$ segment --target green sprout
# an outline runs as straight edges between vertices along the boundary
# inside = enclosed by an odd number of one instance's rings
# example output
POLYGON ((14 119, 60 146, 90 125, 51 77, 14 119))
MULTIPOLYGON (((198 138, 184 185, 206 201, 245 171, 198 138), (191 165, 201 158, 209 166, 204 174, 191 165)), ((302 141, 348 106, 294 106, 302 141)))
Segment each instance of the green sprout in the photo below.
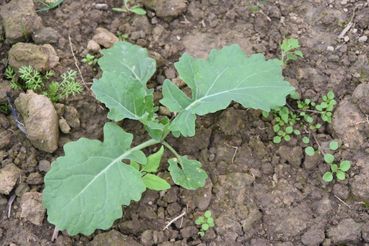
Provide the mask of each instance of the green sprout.
POLYGON ((195 221, 195 224, 200 226, 200 231, 197 233, 202 237, 203 237, 207 231, 211 228, 215 226, 213 216, 212 218, 212 214, 210 210, 207 210, 203 215, 198 217, 195 221))
POLYGON ((282 63, 284 66, 290 61, 295 61, 299 59, 305 57, 300 49, 300 45, 298 39, 293 38, 283 39, 281 46, 280 44, 281 54, 281 59, 282 63))
MULTIPOLYGON (((332 182, 334 178, 334 173, 337 179, 337 180, 342 181, 346 179, 346 172, 350 169, 351 165, 351 162, 347 160, 342 160, 339 165, 335 163, 335 159, 334 155, 329 153, 326 153, 323 155, 325 163, 329 165, 330 167, 330 171, 325 172, 323 176, 323 180, 326 182, 332 182)), ((332 151, 336 151, 339 147, 339 143, 335 140, 332 140, 329 145, 329 149, 332 151)))
POLYGON ((64 1, 65 0, 55 0, 51 2, 48 1, 48 2, 44 0, 38 0, 35 2, 37 2, 43 5, 44 6, 36 11, 39 12, 46 12, 52 9, 56 8, 61 5, 64 1))
POLYGON ((146 15, 146 11, 141 7, 139 5, 135 5, 131 6, 130 7, 132 0, 123 0, 123 6, 120 8, 112 8, 113 11, 118 12, 130 12, 139 15, 146 15))
POLYGON ((32 90, 37 93, 40 93, 50 98, 51 102, 57 102, 70 96, 78 94, 82 92, 82 87, 78 81, 76 80, 77 72, 72 70, 64 73, 61 75, 62 81, 59 83, 53 80, 47 87, 45 82, 56 74, 52 71, 48 71, 43 74, 35 69, 31 66, 23 66, 18 69, 19 77, 19 82, 16 73, 12 67, 7 67, 4 74, 6 79, 10 79, 10 85, 11 89, 16 90, 32 90))
POLYGON ((118 31, 116 34, 116 35, 120 41, 126 41, 128 39, 129 35, 127 34, 121 33, 123 32, 118 31))
POLYGON ((77 74, 77 72, 73 70, 69 70, 61 75, 62 79, 62 80, 60 84, 60 90, 61 96, 62 98, 66 98, 72 95, 74 95, 73 96, 82 92, 84 90, 83 89, 80 83, 76 80, 77 74))
POLYGON ((93 55, 89 54, 85 54, 87 55, 82 59, 82 62, 87 64, 91 66, 95 65, 97 62, 97 58, 93 55))

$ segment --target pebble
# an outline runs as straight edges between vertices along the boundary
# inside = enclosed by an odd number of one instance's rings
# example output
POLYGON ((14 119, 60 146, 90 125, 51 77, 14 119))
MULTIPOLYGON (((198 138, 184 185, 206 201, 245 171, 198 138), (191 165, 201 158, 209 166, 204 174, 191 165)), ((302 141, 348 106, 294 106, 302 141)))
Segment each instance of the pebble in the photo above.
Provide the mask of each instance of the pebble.
POLYGON ((368 37, 364 35, 365 36, 362 36, 357 40, 361 43, 363 43, 367 41, 368 39, 368 37))
POLYGON ((344 39, 345 42, 348 42, 350 40, 349 36, 345 36, 344 39))
POLYGON ((49 171, 51 167, 51 163, 47 160, 41 160, 39 163, 39 171, 45 172, 49 171))
POLYGON ((327 46, 327 50, 330 51, 334 51, 334 47, 332 46, 327 46))
POLYGON ((109 6, 107 4, 103 3, 96 3, 95 6, 96 9, 101 10, 108 10, 109 6))

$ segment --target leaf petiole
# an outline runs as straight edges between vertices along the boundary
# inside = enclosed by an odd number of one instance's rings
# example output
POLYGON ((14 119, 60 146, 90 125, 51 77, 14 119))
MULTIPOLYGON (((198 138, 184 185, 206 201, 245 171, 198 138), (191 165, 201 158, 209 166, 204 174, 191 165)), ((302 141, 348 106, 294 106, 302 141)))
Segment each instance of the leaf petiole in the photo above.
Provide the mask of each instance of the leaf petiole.
POLYGON ((181 161, 181 157, 171 145, 165 141, 160 142, 169 150, 173 153, 178 160, 181 165, 182 165, 181 161))

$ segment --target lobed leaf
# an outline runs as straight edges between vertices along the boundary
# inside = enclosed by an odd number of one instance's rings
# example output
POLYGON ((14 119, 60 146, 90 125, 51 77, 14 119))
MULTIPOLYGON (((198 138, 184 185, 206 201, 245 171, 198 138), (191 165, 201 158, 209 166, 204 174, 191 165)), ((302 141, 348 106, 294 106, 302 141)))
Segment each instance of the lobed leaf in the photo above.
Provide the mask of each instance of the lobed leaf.
POLYGON ((155 60, 149 57, 146 49, 140 47, 126 42, 116 42, 113 47, 102 51, 103 57, 97 61, 103 73, 102 77, 93 83, 92 89, 97 99, 105 104, 109 109, 108 118, 117 121, 127 118, 137 120, 142 119, 145 114, 152 114, 154 106, 153 104, 152 91, 146 88, 146 84, 155 72, 156 68, 156 64, 155 60))
POLYGON ((179 113, 171 125, 171 130, 179 132, 185 136, 193 136, 195 133, 195 123, 196 115, 203 115, 224 109, 233 101, 237 102, 248 108, 260 109, 265 111, 269 111, 273 108, 284 105, 286 96, 295 90, 288 82, 283 80, 282 71, 279 60, 265 60, 264 55, 258 54, 247 57, 238 45, 232 45, 219 50, 212 50, 206 60, 200 59, 196 59, 186 54, 185 53, 175 65, 180 77, 188 86, 192 92, 191 99, 174 84, 168 80, 165 81, 163 87, 163 98, 160 102, 167 107, 170 111, 179 113))
POLYGON ((188 159, 187 156, 181 156, 181 159, 179 160, 175 158, 168 160, 169 164, 169 170, 174 183, 183 187, 190 190, 194 190, 204 186, 207 178, 208 177, 205 171, 201 168, 201 164, 199 161, 193 160, 188 159))
POLYGON ((75 235, 79 233, 89 235, 97 229, 107 229, 111 227, 114 221, 122 216, 122 205, 129 205, 131 201, 136 201, 140 200, 142 194, 146 189, 141 177, 141 173, 131 166, 122 163, 123 159, 133 160, 142 163, 144 154, 142 152, 130 147, 133 138, 132 134, 127 133, 114 123, 106 123, 104 127, 104 142, 82 138, 75 142, 67 143, 64 147, 65 155, 56 159, 53 164, 51 170, 45 175, 45 188, 43 192, 43 204, 48 212, 48 221, 53 224, 60 230, 67 230, 70 235, 75 235))

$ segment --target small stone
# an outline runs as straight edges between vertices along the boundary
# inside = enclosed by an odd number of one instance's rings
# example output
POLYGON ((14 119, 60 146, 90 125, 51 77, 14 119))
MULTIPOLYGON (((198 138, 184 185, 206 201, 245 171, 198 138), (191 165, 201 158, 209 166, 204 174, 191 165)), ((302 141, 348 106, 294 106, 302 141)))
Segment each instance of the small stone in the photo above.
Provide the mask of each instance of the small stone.
POLYGON ((27 132, 27 137, 35 147, 43 151, 51 153, 55 151, 58 147, 59 132, 58 125, 58 117, 55 109, 52 103, 49 98, 43 95, 39 95, 31 91, 26 92, 28 93, 21 93, 19 97, 15 100, 15 104, 18 111, 22 115, 27 132))
POLYGON ((41 160, 39 163, 39 171, 45 172, 49 171, 51 167, 51 163, 47 160, 41 160))
POLYGON ((93 240, 87 245, 92 246, 100 246, 104 245, 115 246, 122 246, 126 245, 133 246, 138 246, 142 245, 140 244, 132 238, 128 236, 124 235, 119 232, 115 230, 110 230, 112 231, 102 233, 95 236, 93 240))
POLYGON ((31 66, 39 71, 44 71, 49 70, 56 66, 59 62, 59 58, 57 55, 55 49, 51 45, 47 44, 41 45, 37 45, 29 43, 18 43, 13 45, 8 54, 9 64, 12 68, 18 69, 23 66, 31 66))
POLYGON ((350 40, 349 36, 345 36, 344 39, 345 42, 348 42, 350 40))
POLYGON ((25 193, 30 191, 30 187, 25 183, 20 183, 15 190, 15 193, 17 197, 20 197, 25 193))
POLYGON ((101 49, 100 45, 98 43, 93 40, 89 40, 87 46, 87 50, 92 53, 98 53, 101 49))
POLYGON ((13 134, 11 131, 7 130, 2 130, 1 128, 0 133, 0 149, 3 149, 10 145, 11 142, 11 138, 13 134))
POLYGON ((20 217, 26 219, 32 223, 36 225, 42 225, 43 219, 44 221, 45 209, 43 208, 42 201, 42 194, 38 192, 27 192, 22 195, 20 204, 21 210, 21 212, 20 217))
POLYGON ((311 227, 313 228, 310 228, 302 235, 301 240, 304 245, 310 246, 314 246, 319 245, 324 241, 325 237, 324 230, 321 228, 311 227))
POLYGON ((34 4, 32 0, 13 0, 6 4, 2 5, 0 9, 0 16, 5 30, 6 40, 9 43, 15 43, 21 41, 26 41, 29 36, 35 31, 42 27, 42 20, 36 13, 34 4))
POLYGON ((103 3, 96 3, 95 6, 96 9, 101 10, 108 10, 109 6, 107 4, 103 3))
POLYGON ((32 173, 27 177, 26 182, 31 185, 38 185, 43 183, 43 178, 41 174, 37 172, 33 172, 35 173, 32 173))
POLYGON ((331 52, 335 50, 333 46, 327 46, 327 51, 331 51, 331 52))
POLYGON ((159 109, 159 114, 167 116, 171 116, 171 113, 168 108, 164 106, 160 106, 159 109))
POLYGON ((50 27, 45 27, 35 32, 32 37, 34 42, 37 44, 47 44, 52 43, 54 44, 58 42, 59 36, 59 32, 54 29, 50 27))
POLYGON ((357 40, 361 43, 365 43, 368 39, 368 37, 364 35, 365 36, 362 36, 357 40))
POLYGON ((148 8, 153 9, 158 17, 175 17, 180 15, 185 12, 187 8, 186 1, 187 0, 144 0, 143 2, 144 6, 148 8))
POLYGON ((3 194, 8 195, 13 189, 16 184, 17 181, 21 174, 21 169, 19 169, 16 165, 12 164, 10 164, 0 169, 0 194, 3 194))
POLYGON ((79 114, 76 108, 72 106, 65 106, 64 115, 64 117, 70 127, 75 128, 81 127, 80 126, 79 114))
POLYGON ((71 129, 71 128, 68 124, 66 120, 64 118, 60 118, 62 119, 59 119, 59 127, 62 133, 63 132, 65 134, 66 134, 70 133, 71 129))
POLYGON ((93 40, 98 44, 106 48, 108 48, 112 47, 115 42, 119 41, 119 39, 112 33, 106 29, 100 27, 96 29, 96 33, 93 37, 92 40, 93 40))
POLYGON ((360 241, 362 224, 358 223, 355 222, 352 218, 348 218, 341 221, 340 222, 337 226, 333 227, 328 230, 328 235, 332 240, 335 245, 339 245, 349 243, 359 243, 360 241))
POLYGON ((184 238, 190 238, 195 236, 196 234, 197 236, 198 229, 194 226, 187 226, 180 230, 181 236, 184 238))
POLYGON ((11 91, 10 84, 6 81, 4 81, 0 79, 0 103, 7 102, 7 97, 6 93, 10 91, 11 91))

